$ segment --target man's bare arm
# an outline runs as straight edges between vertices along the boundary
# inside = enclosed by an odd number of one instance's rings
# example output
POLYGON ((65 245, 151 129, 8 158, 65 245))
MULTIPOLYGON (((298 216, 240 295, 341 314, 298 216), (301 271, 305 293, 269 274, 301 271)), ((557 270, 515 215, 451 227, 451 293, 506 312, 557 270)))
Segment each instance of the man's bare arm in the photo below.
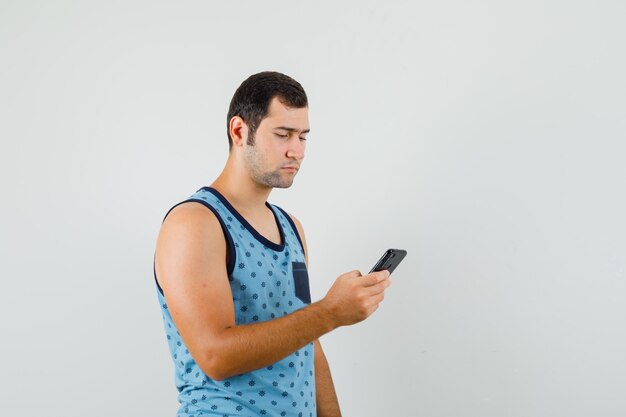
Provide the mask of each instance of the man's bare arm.
POLYGON ((315 342, 314 360, 316 384, 317 417, 341 417, 341 413, 329 366, 326 358, 319 341, 315 342))
POLYGON ((157 243, 156 258, 157 277, 165 295, 171 315, 192 356, 200 368, 211 378, 219 380, 258 369, 276 362, 337 327, 352 324, 363 320, 375 311, 384 296, 384 291, 389 284, 388 275, 385 271, 361 277, 357 270, 341 275, 335 282, 324 299, 278 319, 259 323, 236 326, 233 301, 226 269, 226 244, 219 221, 213 213, 199 203, 185 203, 174 208, 163 223, 157 243))

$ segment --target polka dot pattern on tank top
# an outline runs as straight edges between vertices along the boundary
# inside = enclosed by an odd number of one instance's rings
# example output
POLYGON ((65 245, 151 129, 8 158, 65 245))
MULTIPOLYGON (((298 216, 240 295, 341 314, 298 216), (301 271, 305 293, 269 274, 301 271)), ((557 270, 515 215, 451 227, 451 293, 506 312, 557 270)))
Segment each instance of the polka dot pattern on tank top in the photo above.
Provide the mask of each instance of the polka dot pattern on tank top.
MULTIPOLYGON (((312 342, 275 363, 257 370, 218 381, 211 379, 199 368, 182 339, 172 319, 165 299, 161 291, 157 291, 165 326, 167 341, 175 366, 175 379, 180 405, 177 417, 204 416, 266 416, 313 417, 317 415, 315 399, 314 351, 312 342)), ((308 292, 308 276, 304 267, 304 255, 297 231, 285 212, 275 206, 269 205, 276 219, 281 236, 281 245, 270 241, 258 234, 218 191, 204 187, 187 200, 202 203, 219 217, 230 237, 235 259, 234 267, 229 278, 237 325, 263 322, 287 315, 307 305, 306 297, 302 297, 303 287, 308 292), (300 272, 294 277, 294 264, 300 272)))

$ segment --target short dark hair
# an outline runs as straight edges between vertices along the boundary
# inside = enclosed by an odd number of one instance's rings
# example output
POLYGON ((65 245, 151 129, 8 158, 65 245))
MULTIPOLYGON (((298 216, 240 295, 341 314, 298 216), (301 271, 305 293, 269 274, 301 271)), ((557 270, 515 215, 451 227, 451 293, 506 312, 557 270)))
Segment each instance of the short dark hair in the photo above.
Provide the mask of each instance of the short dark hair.
POLYGON ((286 106, 294 108, 302 108, 308 106, 307 96, 301 84, 287 75, 277 72, 266 71, 255 74, 247 78, 238 88, 232 97, 227 116, 227 132, 229 143, 229 151, 232 147, 232 138, 230 134, 230 120, 236 116, 241 117, 248 126, 249 132, 247 144, 254 145, 254 135, 263 118, 267 116, 271 100, 276 97, 286 106))

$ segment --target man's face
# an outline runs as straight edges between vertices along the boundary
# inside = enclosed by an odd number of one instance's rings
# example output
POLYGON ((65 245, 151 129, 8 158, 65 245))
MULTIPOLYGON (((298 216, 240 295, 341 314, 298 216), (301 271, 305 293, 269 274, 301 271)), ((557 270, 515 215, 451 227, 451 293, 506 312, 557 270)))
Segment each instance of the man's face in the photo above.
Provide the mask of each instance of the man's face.
POLYGON ((304 157, 306 137, 309 130, 308 117, 308 108, 289 108, 282 104, 276 97, 270 103, 268 115, 262 120, 257 129, 254 138, 254 145, 245 144, 244 151, 244 159, 245 165, 253 181, 260 185, 273 188, 287 188, 291 186, 294 178, 299 169, 304 157))

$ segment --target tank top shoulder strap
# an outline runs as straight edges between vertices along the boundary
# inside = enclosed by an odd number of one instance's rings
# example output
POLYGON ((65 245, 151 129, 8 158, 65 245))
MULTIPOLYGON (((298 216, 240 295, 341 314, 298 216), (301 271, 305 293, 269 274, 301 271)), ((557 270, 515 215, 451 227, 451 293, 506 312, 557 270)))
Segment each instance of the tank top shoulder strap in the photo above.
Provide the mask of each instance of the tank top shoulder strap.
POLYGON ((292 243, 293 247, 300 246, 303 256, 305 255, 304 245, 301 238, 297 228, 293 220, 289 214, 279 206, 273 204, 269 204, 273 210, 277 215, 281 222, 281 224, 286 232, 285 233, 285 238, 290 238, 296 240, 292 243))
MULTIPOLYGON (((171 211, 178 206, 186 203, 193 202, 200 203, 209 209, 217 218, 220 223, 227 245, 227 256, 228 260, 227 267, 227 273, 230 281, 236 261, 236 252, 234 243, 232 237, 224 220, 228 215, 228 210, 223 207, 217 198, 203 187, 197 191, 189 198, 176 204, 169 209, 162 221, 163 223, 171 211)), ((160 294, 164 294, 157 280, 155 267, 153 266, 154 278, 160 294)))

